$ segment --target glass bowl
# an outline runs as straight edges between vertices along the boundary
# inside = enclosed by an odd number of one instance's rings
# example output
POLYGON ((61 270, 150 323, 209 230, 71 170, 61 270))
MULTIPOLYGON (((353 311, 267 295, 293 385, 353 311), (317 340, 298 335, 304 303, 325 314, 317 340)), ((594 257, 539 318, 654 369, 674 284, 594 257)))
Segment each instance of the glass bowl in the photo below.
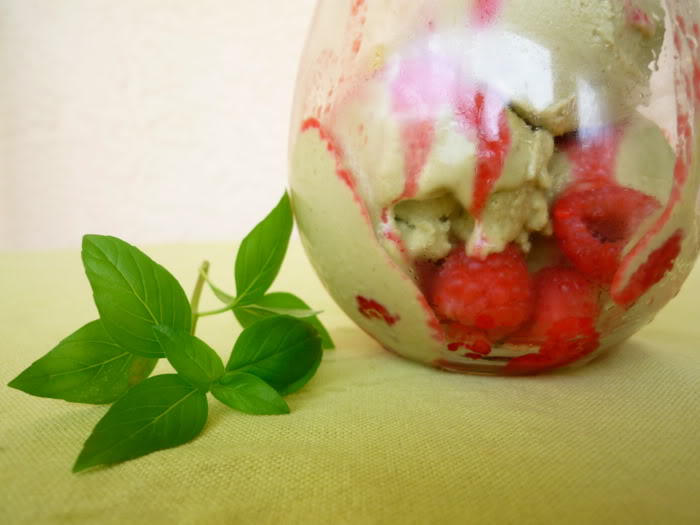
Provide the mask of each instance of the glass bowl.
POLYGON ((700 98, 700 6, 691 0, 470 0, 320 0, 301 64, 291 123, 291 193, 303 244, 322 282, 348 316, 389 351, 431 366, 458 372, 517 375, 538 373, 583 364, 640 330, 677 293, 692 268, 699 249, 697 103, 700 98))

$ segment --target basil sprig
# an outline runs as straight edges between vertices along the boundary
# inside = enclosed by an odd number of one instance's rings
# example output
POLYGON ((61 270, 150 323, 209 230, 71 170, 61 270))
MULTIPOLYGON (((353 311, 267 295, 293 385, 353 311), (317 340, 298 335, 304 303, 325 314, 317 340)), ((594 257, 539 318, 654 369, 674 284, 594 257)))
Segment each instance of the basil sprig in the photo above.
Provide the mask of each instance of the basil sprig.
POLYGON ((283 397, 303 388, 315 374, 320 364, 324 348, 333 348, 332 340, 313 309, 292 293, 268 292, 282 266, 294 223, 287 193, 272 212, 246 236, 237 254, 234 272, 237 296, 231 296, 209 281, 207 262, 202 267, 191 303, 175 277, 139 249, 115 237, 87 234, 83 240, 82 259, 100 318, 78 329, 9 383, 11 387, 35 396, 92 404, 113 404, 91 432, 74 466, 76 472, 100 465, 114 464, 187 443, 199 435, 207 423, 208 394, 240 413, 259 415, 289 414, 289 407, 283 397), (232 311, 244 329, 233 347, 226 366, 217 352, 194 334, 199 317, 232 311), (205 281, 226 307, 206 313, 197 310, 205 281), (159 360, 165 356, 176 373, 149 377, 159 360))

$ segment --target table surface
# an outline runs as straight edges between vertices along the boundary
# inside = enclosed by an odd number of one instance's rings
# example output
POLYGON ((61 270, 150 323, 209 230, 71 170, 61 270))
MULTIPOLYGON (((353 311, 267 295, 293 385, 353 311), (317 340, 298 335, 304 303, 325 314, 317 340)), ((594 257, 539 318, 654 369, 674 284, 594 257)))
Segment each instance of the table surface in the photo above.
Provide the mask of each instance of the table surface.
MULTIPOLYGON (((385 353, 334 305, 315 277, 298 244, 294 243, 275 289, 295 291, 315 308, 325 310, 323 318, 336 341, 338 350, 327 352, 319 373, 305 389, 289 398, 291 416, 260 417, 238 414, 213 401, 205 432, 192 443, 117 466, 74 475, 69 472, 83 442, 107 408, 37 398, 0 386, 0 523, 274 523, 297 524, 330 523, 554 523, 675 524, 700 522, 700 324, 697 313, 700 273, 697 268, 682 292, 648 327, 626 343, 580 370, 532 378, 499 378, 455 375, 426 368, 385 353)), ((0 254, 0 383, 5 384, 69 333, 97 316, 77 252, 0 254)), ((232 288, 235 246, 219 244, 146 247, 146 252, 173 272, 189 289, 202 259, 211 259, 213 279, 232 288)), ((227 355, 239 330, 231 315, 203 319, 198 332, 223 356, 227 355)), ((155 373, 169 371, 169 365, 162 360, 155 373)), ((216 306, 216 300, 207 295, 205 306, 216 306)))

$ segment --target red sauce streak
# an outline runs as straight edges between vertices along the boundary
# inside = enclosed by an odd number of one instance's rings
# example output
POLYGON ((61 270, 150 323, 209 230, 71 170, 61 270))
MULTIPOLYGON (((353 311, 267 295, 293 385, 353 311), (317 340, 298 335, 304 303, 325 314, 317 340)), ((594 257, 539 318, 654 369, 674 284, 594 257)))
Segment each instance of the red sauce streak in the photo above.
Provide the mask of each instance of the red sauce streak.
POLYGON ((352 52, 355 54, 359 53, 362 43, 362 39, 361 37, 357 37, 353 42, 352 48, 352 52))
POLYGON ((365 0, 353 0, 351 7, 351 13, 353 16, 357 16, 359 14, 360 10, 364 5, 365 4, 365 0))
MULTIPOLYGON (((629 307, 633 304, 668 272, 672 269, 681 247, 683 232, 679 230, 673 233, 660 248, 650 254, 647 259, 636 271, 627 282, 624 289, 622 281, 626 271, 641 252, 645 250, 662 231, 672 218, 675 207, 682 201, 682 193, 689 176, 689 167, 692 163, 693 152, 692 147, 692 130, 689 116, 685 111, 682 100, 677 101, 677 128, 678 134, 677 157, 674 173, 674 182, 669 200, 665 209, 657 221, 640 241, 628 254, 622 262, 612 284, 611 294, 614 301, 624 307, 629 307)), ((688 48, 693 49, 692 39, 686 32, 686 24, 680 16, 676 18, 678 29, 674 33, 674 41, 677 51, 682 57, 687 53, 683 41, 688 42, 688 48)))
MULTIPOLYGON (((676 16, 676 21, 683 35, 686 35, 687 33, 685 21, 681 16, 676 16)), ((628 2, 631 0, 627 0, 628 2)))
POLYGON ((401 133, 404 151, 405 173, 405 185, 403 193, 400 199, 414 198, 418 191, 418 181, 420 174, 425 166, 431 150, 435 135, 435 127, 432 121, 417 121, 406 124, 402 127, 401 133))
POLYGON ((625 7, 627 22, 629 25, 641 31, 646 35, 653 36, 656 30, 656 26, 654 22, 647 12, 633 3, 632 0, 625 0, 625 7))
POLYGON ((402 195, 397 201, 415 196, 418 190, 418 182, 420 174, 425 166, 435 138, 435 118, 440 108, 452 102, 456 76, 454 64, 439 55, 431 55, 426 57, 408 60, 403 63, 392 86, 392 103, 394 111, 401 117, 401 138, 404 152, 405 176, 405 187, 402 195))
POLYGON ((354 200, 360 207, 361 213, 366 223, 371 224, 368 212, 357 190, 355 179, 351 172, 344 167, 342 152, 331 135, 316 118, 309 118, 302 123, 301 128, 302 133, 311 130, 315 130, 319 133, 320 137, 326 144, 328 152, 332 154, 335 160, 336 166, 336 174, 346 185, 351 190, 354 200))
POLYGON ((418 295, 418 301, 428 317, 428 327, 431 331, 433 339, 443 344, 445 340, 445 335, 442 327, 439 321, 425 296, 422 293, 418 295))
POLYGON ((385 227, 384 237, 391 242, 395 244, 401 255, 404 260, 405 261, 410 264, 411 260, 410 255, 402 238, 389 224, 389 212, 387 208, 384 208, 381 213, 381 220, 385 227))
POLYGON ((355 193, 356 191, 356 185, 353 177, 350 172, 342 167, 342 153, 339 149, 330 135, 322 126, 319 120, 315 118, 310 118, 302 123, 301 129, 302 133, 312 129, 318 130, 321 138, 327 145, 327 149, 334 157, 336 161, 336 173, 351 190, 355 193))
POLYGON ((694 23, 693 27, 693 31, 695 39, 692 45, 694 51, 694 55, 693 65, 694 69, 693 74, 693 82, 695 93, 695 101, 696 105, 700 104, 700 25, 694 23))
POLYGON ((666 274, 673 269, 676 260, 681 251, 683 236, 681 231, 678 231, 659 248, 651 253, 647 260, 637 271, 632 277, 626 288, 616 295, 616 301, 624 307, 628 307, 634 304, 651 287, 663 279, 666 274))
POLYGON ((385 234, 387 239, 395 244, 401 253, 403 256, 404 254, 408 260, 408 255, 407 250, 400 236, 394 231, 391 231, 385 234))
POLYGON ((456 342, 448 345, 448 350, 454 352, 464 349, 468 350, 479 355, 479 357, 489 355, 492 350, 491 345, 484 341, 476 341, 472 343, 456 342))
POLYGON ((501 10, 502 6, 503 0, 476 0, 473 7, 472 19, 474 24, 478 27, 485 27, 495 22, 501 10))
POLYGON ((464 130, 470 132, 476 132, 478 140, 477 162, 473 201, 470 211, 473 216, 478 219, 482 213, 488 198, 496 182, 502 174, 511 144, 511 136, 508 124, 506 111, 503 102, 492 94, 477 91, 472 94, 460 95, 456 103, 456 118, 464 130))
POLYGON ((357 296, 358 309, 363 316, 368 319, 376 319, 384 322, 390 326, 394 326, 400 319, 399 315, 395 316, 390 314, 386 307, 374 300, 368 299, 362 296, 357 296))

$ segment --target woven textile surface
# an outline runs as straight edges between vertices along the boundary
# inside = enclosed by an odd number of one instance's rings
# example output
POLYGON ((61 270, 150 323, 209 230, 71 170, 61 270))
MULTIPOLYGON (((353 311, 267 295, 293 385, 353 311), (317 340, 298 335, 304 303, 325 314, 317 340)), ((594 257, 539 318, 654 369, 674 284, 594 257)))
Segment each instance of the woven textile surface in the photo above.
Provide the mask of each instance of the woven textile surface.
MULTIPOLYGON (((293 245, 275 289, 295 291, 322 314, 339 348, 327 353, 318 374, 304 390, 288 398, 292 415, 271 417, 247 416, 232 411, 210 398, 210 418, 202 435, 184 447, 155 453, 132 462, 75 475, 69 471, 86 437, 107 408, 34 398, 4 386, 0 387, 0 523, 97 523, 414 524, 431 523, 598 524, 700 524, 700 272, 697 268, 679 297, 637 336, 583 369, 533 378, 498 378, 456 375, 432 370, 390 355, 350 322, 323 290, 298 244, 293 245)), ((78 252, 0 254, 0 381, 3 385, 79 326, 97 317, 78 252)), ((187 290, 192 287, 201 258, 211 259, 213 280, 232 289, 233 246, 217 244, 146 247, 145 251, 177 276, 187 290)), ((230 315, 202 319, 198 333, 226 359, 239 329, 230 315)), ((217 307, 216 300, 207 294, 204 307, 217 307)), ((162 360, 154 374, 171 370, 162 360)))

